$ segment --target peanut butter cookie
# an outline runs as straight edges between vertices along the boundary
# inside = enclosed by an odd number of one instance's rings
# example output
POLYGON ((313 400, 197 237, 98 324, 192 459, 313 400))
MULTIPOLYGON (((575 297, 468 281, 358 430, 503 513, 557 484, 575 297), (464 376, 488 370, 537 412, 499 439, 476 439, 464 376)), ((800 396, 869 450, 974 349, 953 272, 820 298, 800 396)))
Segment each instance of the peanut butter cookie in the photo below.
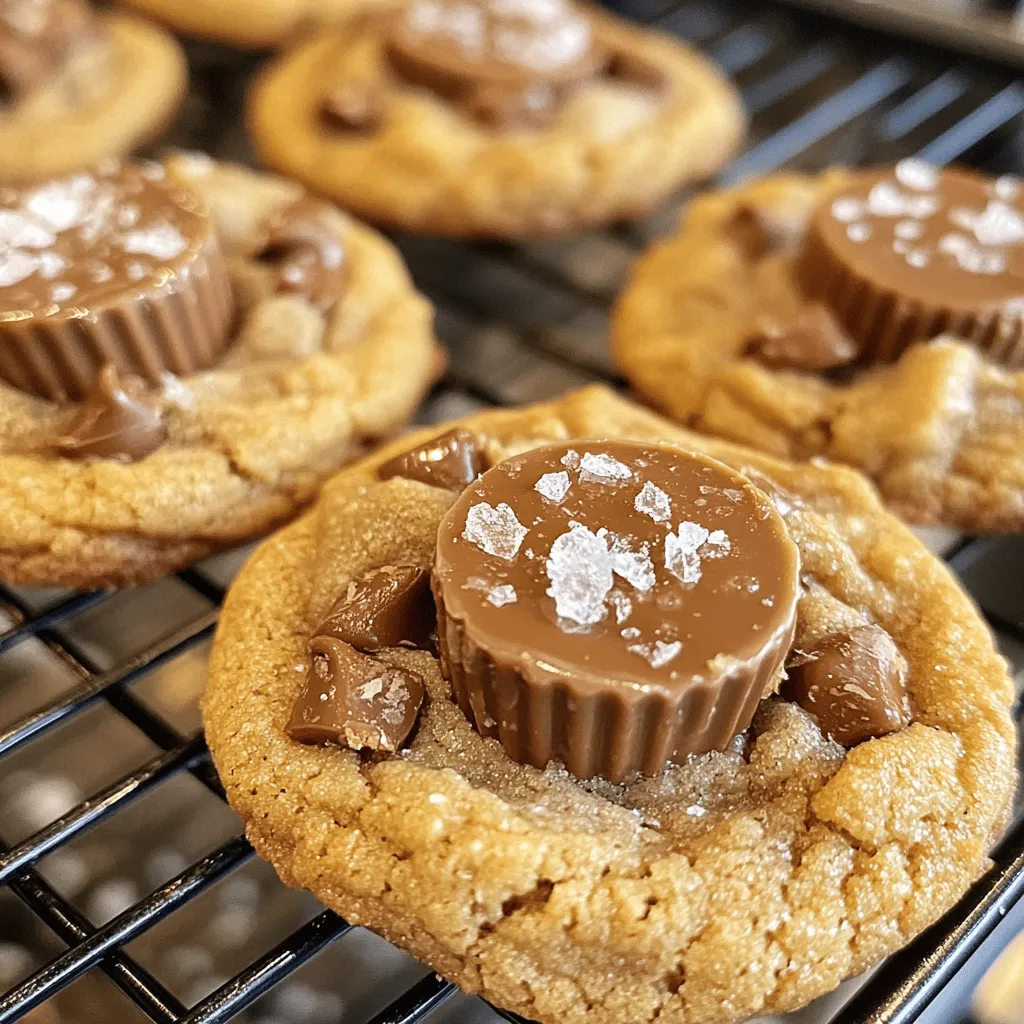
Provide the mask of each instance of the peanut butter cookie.
POLYGON ((140 583, 260 533, 291 516, 314 496, 323 477, 405 423, 443 364, 432 331, 432 309, 414 290, 399 256, 384 239, 291 182, 196 156, 135 166, 108 162, 92 171, 0 194, 0 307, 0 578, 11 582, 83 588, 140 583))
POLYGON ((337 22, 356 12, 393 3, 393 0, 208 0, 198 3, 193 0, 122 0, 123 4, 167 25, 177 32, 242 48, 269 48, 279 45, 293 35, 315 24, 337 22))
POLYGON ((294 176, 371 221, 426 234, 512 238, 557 234, 643 215, 680 185, 720 168, 737 145, 745 123, 737 95, 716 70, 695 53, 670 38, 562 0, 414 0, 402 10, 368 15, 310 38, 276 61, 255 85, 249 116, 257 145, 267 164, 294 176))
POLYGON ((260 547, 228 594, 215 643, 203 716, 217 769, 254 845, 289 885, 307 888, 347 919, 381 933, 466 989, 542 1024, 644 1021, 727 1022, 798 1007, 879 961, 945 912, 986 868, 986 853, 1006 822, 1014 785, 1013 687, 987 627, 949 573, 879 502, 863 478, 844 467, 790 464, 731 443, 690 433, 598 387, 542 406, 477 414, 444 433, 410 436, 335 476, 312 511, 260 547))
POLYGON ((137 18, 114 12, 93 13, 84 0, 1 0, 0 5, 0 184, 36 181, 85 167, 103 158, 121 157, 160 132, 174 116, 186 90, 187 72, 184 56, 175 40, 168 33, 137 18))
POLYGON ((615 359, 638 392, 658 407, 693 427, 788 458, 824 457, 855 466, 871 477, 892 509, 909 521, 979 530, 1017 531, 1024 527, 1024 219, 1018 182, 906 160, 894 167, 868 171, 833 170, 816 177, 779 175, 743 187, 699 197, 687 208, 678 235, 656 246, 639 261, 613 315, 612 338, 615 359))

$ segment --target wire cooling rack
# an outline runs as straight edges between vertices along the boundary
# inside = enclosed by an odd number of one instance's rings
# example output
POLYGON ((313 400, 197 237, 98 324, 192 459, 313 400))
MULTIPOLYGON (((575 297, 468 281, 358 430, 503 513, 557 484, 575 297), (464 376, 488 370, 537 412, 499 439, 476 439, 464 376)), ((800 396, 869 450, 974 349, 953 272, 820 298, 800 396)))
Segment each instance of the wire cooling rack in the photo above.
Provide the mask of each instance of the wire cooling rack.
MULTIPOLYGON (((106 1020, 211 1023, 236 1019, 268 1024, 329 1021, 415 1024, 434 1014, 464 1021, 495 1021, 495 1012, 304 896, 286 892, 256 859, 226 807, 198 727, 197 703, 206 651, 224 590, 244 553, 234 552, 135 592, 79 595, 0 588, 0 991, 0 1021, 106 1020)), ((915 154, 939 163, 960 160, 999 174, 1024 170, 1024 87, 1005 69, 875 34, 779 4, 738 0, 624 0, 623 10, 702 47, 735 79, 753 119, 749 147, 721 177, 723 183, 783 167, 814 169, 835 162, 884 162, 915 154)), ((572 239, 514 247, 397 239, 419 284, 437 302, 439 334, 451 351, 451 369, 420 415, 431 423, 488 405, 533 402, 596 379, 617 382, 605 348, 608 304, 639 249, 674 225, 681 198, 647 222, 572 239)), ((916 1019, 1024 893, 1024 813, 1018 813, 988 873, 944 920, 883 966, 833 1018, 843 1024, 907 1024, 916 1019)), ((971 539, 933 531, 924 538, 947 559, 977 600, 1024 683, 1024 538, 971 539)), ((249 159, 239 114, 246 82, 259 65, 257 59, 195 44, 191 50, 194 89, 168 144, 205 148, 223 159, 249 159)), ((801 1021, 825 1021, 836 1009, 836 999, 802 1014, 801 1021)))

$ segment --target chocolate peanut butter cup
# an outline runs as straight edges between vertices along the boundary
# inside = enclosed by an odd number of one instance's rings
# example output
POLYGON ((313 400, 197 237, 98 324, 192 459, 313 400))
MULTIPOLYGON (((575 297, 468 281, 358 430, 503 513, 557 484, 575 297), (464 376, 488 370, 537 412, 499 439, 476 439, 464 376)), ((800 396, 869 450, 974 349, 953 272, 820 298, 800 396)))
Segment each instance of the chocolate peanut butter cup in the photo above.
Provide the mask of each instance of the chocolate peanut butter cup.
POLYGON ((910 345, 948 332, 971 342, 993 359, 1011 365, 1024 364, 1024 205, 1016 178, 993 179, 962 169, 940 169, 918 160, 905 160, 891 168, 859 172, 839 190, 826 196, 812 216, 794 271, 806 297, 826 303, 857 345, 861 362, 884 362, 894 360, 910 345))
POLYGON ((564 0, 476 0, 414 0, 394 21, 387 45, 389 63, 402 78, 464 105, 479 120, 499 127, 518 127, 544 122, 564 95, 609 64, 610 52, 596 37, 589 18, 564 0))
POLYGON ((668 762, 724 747, 749 724, 760 698, 776 686, 793 635, 798 591, 799 554, 772 502, 746 478, 714 460, 666 446, 623 441, 582 441, 544 446, 501 462, 467 488, 441 521, 432 578, 442 667, 461 708, 483 735, 497 737, 514 760, 540 767, 557 758, 578 778, 601 776, 617 782, 634 772, 655 774, 668 762))
POLYGON ((226 347, 234 316, 233 300, 224 260, 205 207, 194 193, 168 177, 161 166, 122 165, 112 162, 96 170, 29 188, 0 190, 0 378, 19 389, 58 402, 83 399, 93 389, 104 365, 157 383, 165 372, 183 376, 211 366, 226 347))

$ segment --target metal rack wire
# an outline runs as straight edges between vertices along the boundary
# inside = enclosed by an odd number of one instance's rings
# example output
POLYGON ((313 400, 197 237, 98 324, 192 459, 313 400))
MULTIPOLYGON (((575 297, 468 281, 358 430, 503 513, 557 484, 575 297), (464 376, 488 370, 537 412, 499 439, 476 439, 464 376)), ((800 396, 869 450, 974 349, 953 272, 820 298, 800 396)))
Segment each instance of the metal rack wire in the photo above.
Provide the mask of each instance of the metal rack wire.
MULTIPOLYGON (((159 752, 13 845, 0 845, 0 896, 6 886, 67 948, 0 998, 0 1024, 18 1020, 89 971, 100 969, 150 1020, 210 1024, 228 1020, 351 928, 331 912, 320 913, 194 1005, 186 1005, 125 947, 248 862, 253 852, 241 835, 231 839, 98 927, 39 872, 41 860, 185 772, 218 796, 223 794, 200 735, 185 732, 137 694, 134 684, 209 640, 224 591, 214 572, 201 566, 177 575, 202 611, 108 669, 74 635, 74 623, 112 607, 113 597, 104 594, 66 595, 53 602, 0 586, 0 610, 12 624, 0 634, 0 660, 37 641, 73 674, 73 684, 0 729, 0 775, 7 757, 81 721, 88 709, 103 703, 148 739, 159 752)), ((752 15, 744 0, 696 0, 678 3, 625 0, 626 13, 647 19, 707 50, 738 83, 753 117, 750 147, 722 177, 723 182, 784 167, 813 168, 837 161, 886 161, 916 152, 938 162, 961 160, 1001 173, 1024 169, 1024 88, 1000 67, 967 61, 766 2, 752 15)), ((603 339, 608 302, 638 249, 672 225, 675 207, 646 222, 572 240, 521 246, 471 246, 407 238, 398 240, 419 283, 438 303, 440 334, 452 353, 451 372, 429 401, 424 418, 440 419, 485 405, 535 401, 596 378, 615 381, 603 339)), ((1024 817, 1022 813, 993 856, 994 868, 949 916, 890 961, 836 1018, 844 1024, 910 1024, 1024 893, 1024 817)), ((193 99, 170 142, 203 146, 221 158, 246 159, 247 151, 238 124, 238 103, 253 61, 195 48, 193 99)), ((992 538, 946 544, 946 556, 971 590, 1011 655, 1024 655, 1024 597, 1006 581, 1023 577, 1024 539, 992 538)), ((455 988, 430 973, 409 986, 373 1017, 373 1024, 416 1024, 453 995, 455 988)))

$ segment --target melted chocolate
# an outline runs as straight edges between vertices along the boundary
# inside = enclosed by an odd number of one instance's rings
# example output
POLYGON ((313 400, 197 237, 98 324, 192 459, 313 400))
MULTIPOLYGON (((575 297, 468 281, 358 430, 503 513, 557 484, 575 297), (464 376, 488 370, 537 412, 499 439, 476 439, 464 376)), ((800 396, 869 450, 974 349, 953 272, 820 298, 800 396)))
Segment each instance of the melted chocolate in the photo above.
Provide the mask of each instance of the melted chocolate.
POLYGON ((258 246, 256 258, 274 268, 277 292, 303 295, 324 312, 332 308, 343 294, 347 275, 343 246, 337 232, 330 223, 330 207, 325 203, 305 196, 270 219, 258 246))
POLYGON ((873 624, 859 627, 826 638, 807 656, 807 660, 790 668, 783 694, 797 703, 816 718, 822 731, 844 746, 851 747, 867 740, 901 730, 911 723, 911 711, 906 689, 906 664, 889 634, 880 626, 873 624))
POLYGON ((145 384, 138 378, 130 376, 121 381, 115 367, 107 366, 101 373, 96 388, 79 409, 63 434, 54 440, 53 447, 65 458, 99 458, 130 462, 143 458, 162 446, 168 438, 161 411, 148 400, 145 384))
POLYGON ((389 460, 378 467, 378 477, 382 480, 401 477, 444 489, 460 491, 475 480, 483 468, 483 456, 475 437, 468 431, 460 427, 449 431, 430 441, 420 445, 389 460))

